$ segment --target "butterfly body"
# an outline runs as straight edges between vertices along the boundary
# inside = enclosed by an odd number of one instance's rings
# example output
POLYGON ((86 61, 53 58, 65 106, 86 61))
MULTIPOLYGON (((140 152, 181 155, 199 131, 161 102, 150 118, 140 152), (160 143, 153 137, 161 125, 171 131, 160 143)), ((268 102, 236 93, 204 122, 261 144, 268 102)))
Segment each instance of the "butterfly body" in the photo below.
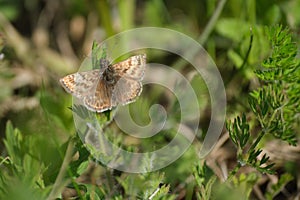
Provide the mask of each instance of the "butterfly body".
POLYGON ((146 63, 146 54, 141 54, 128 58, 128 59, 115 64, 109 64, 105 61, 100 61, 101 69, 96 69, 89 71, 79 72, 65 76, 60 81, 65 90, 77 98, 83 101, 84 104, 90 111, 101 112, 111 109, 119 104, 124 105, 135 101, 142 91, 142 86, 141 82, 144 75, 146 63))

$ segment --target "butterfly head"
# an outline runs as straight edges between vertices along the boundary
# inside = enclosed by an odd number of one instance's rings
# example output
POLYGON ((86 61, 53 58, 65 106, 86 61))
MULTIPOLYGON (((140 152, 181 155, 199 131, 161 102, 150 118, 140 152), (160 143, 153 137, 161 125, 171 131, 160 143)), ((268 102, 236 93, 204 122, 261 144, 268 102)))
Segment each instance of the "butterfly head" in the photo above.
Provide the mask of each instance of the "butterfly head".
MULTIPOLYGON (((101 58, 99 61, 100 69, 104 69, 105 70, 110 64, 109 60, 105 58, 101 58)), ((97 67, 98 69, 98 66, 97 67)))

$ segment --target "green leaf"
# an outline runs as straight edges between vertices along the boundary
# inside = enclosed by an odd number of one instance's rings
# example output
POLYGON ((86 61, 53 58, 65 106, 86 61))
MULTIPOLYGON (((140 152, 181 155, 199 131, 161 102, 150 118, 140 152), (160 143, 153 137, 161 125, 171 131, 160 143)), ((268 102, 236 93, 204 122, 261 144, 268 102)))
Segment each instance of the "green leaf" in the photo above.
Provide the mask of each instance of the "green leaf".
POLYGON ((98 69, 104 66, 109 64, 109 61, 107 59, 107 49, 105 45, 105 44, 100 45, 95 41, 93 41, 92 48, 92 68, 94 69, 98 69))
POLYGON ((234 64, 237 68, 241 67, 243 62, 243 58, 236 52, 234 50, 230 49, 227 53, 229 58, 234 64))
POLYGON ((77 174, 81 175, 82 174, 84 173, 87 168, 89 164, 89 163, 88 159, 87 161, 85 161, 81 163, 80 164, 78 168, 77 169, 77 174))
POLYGON ((247 123, 245 114, 244 113, 241 119, 239 116, 235 118, 233 123, 229 122, 227 122, 226 126, 229 133, 230 137, 235 144, 236 144, 239 149, 243 149, 246 145, 249 140, 250 135, 249 128, 249 124, 247 123))
POLYGON ((253 190, 253 186, 256 184, 259 179, 259 175, 255 172, 250 172, 252 173, 246 173, 248 174, 242 173, 238 176, 233 178, 233 182, 235 186, 245 194, 246 194, 247 198, 249 198, 252 190, 253 190))
POLYGON ((25 153, 21 151, 21 146, 23 142, 23 137, 19 130, 18 129, 14 129, 10 121, 8 121, 6 127, 6 139, 4 140, 4 144, 6 148, 8 154, 12 163, 18 166, 21 166, 22 162, 21 158, 22 158, 24 154, 25 153))
POLYGON ((240 42, 244 36, 245 34, 249 32, 250 24, 249 24, 245 21, 239 19, 233 18, 222 18, 217 22, 216 27, 216 31, 220 34, 236 42, 240 42))
POLYGON ((214 175, 212 170, 207 166, 205 162, 202 165, 200 162, 194 167, 193 174, 195 179, 198 187, 199 187, 199 191, 197 192, 196 193, 199 198, 197 199, 211 199, 211 195, 213 191, 213 186, 217 179, 218 178, 214 175))

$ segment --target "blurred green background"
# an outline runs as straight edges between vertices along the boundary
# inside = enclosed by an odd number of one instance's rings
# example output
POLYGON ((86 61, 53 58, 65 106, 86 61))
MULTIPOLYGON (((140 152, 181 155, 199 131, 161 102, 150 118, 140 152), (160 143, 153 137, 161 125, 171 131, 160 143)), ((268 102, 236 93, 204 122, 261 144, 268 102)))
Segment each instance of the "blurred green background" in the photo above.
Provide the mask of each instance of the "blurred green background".
MULTIPOLYGON (((249 91, 257 88, 260 84, 253 71, 260 68, 263 60, 270 52, 269 42, 264 31, 264 27, 279 24, 290 29, 295 43, 299 48, 300 18, 300 0, 273 0, 263 1, 247 0, 243 1, 235 0, 187 0, 183 1, 161 0, 61 0, 0 0, 0 142, 1 156, 8 159, 3 159, 0 167, 18 163, 22 170, 8 167, 9 170, 3 168, 1 192, 15 195, 11 199, 21 199, 26 196, 30 199, 38 199, 42 197, 68 198, 74 194, 60 196, 72 182, 89 183, 91 188, 85 185, 89 194, 95 191, 102 194, 101 198, 126 199, 135 196, 142 199, 150 196, 161 181, 169 185, 169 197, 164 196, 159 198, 195 199, 195 191, 192 179, 192 168, 199 161, 194 149, 188 150, 184 156, 174 163, 161 171, 139 177, 107 169, 100 165, 92 164, 92 158, 87 159, 81 146, 71 152, 73 161, 77 150, 84 159, 74 165, 78 171, 82 166, 84 170, 74 173, 70 169, 63 178, 59 176, 70 141, 76 136, 72 113, 69 108, 72 103, 72 97, 63 90, 58 80, 65 75, 76 72, 84 58, 88 56, 95 38, 101 41, 119 32, 138 27, 165 27, 181 32, 193 38, 202 44, 217 65, 224 81, 227 97, 227 118, 249 110, 246 105, 249 91), (253 36, 250 54, 247 55, 251 38, 251 28, 253 36), (9 139, 7 133, 12 134, 9 139), (150 184, 147 180, 154 180, 150 184), (36 187, 43 189, 37 191, 36 187)), ((235 150, 225 130, 219 146, 206 161, 213 170, 221 178, 224 169, 231 169, 235 159, 235 150)), ((142 124, 148 122, 148 108, 152 103, 159 102, 175 112, 178 107, 166 99, 161 88, 146 88, 147 93, 141 96, 143 100, 136 103, 138 110, 132 106, 133 113, 143 111, 137 122, 142 124)), ((210 118, 210 111, 207 92, 202 80, 196 77, 190 79, 197 93, 201 107, 201 121, 199 125, 199 140, 201 141, 200 133, 205 132, 210 118)), ((168 55, 158 51, 150 55, 150 61, 172 65, 179 59, 174 55, 168 55)), ((150 140, 139 143, 132 139, 120 138, 113 127, 110 133, 117 143, 121 141, 151 149, 154 142, 150 140)), ((290 162, 299 162, 300 149, 296 147, 289 150, 287 146, 287 154, 295 154, 296 158, 278 165, 279 170, 286 170, 286 164, 290 162)), ((189 78, 193 74, 191 66, 184 62, 174 67, 189 78)), ((167 132, 164 137, 156 138, 158 146, 169 140, 167 132)), ((290 166, 290 170, 297 180, 298 170, 290 166)), ((269 146, 270 153, 275 146, 269 146)), ((259 185, 257 190, 265 191, 259 185)), ((196 149, 201 143, 195 142, 196 149)), ((297 192, 295 188, 291 194, 297 192)), ((79 195, 81 199, 87 198, 79 195)), ((255 198, 260 198, 256 193, 255 198)), ((88 198, 93 199, 92 195, 88 198)))

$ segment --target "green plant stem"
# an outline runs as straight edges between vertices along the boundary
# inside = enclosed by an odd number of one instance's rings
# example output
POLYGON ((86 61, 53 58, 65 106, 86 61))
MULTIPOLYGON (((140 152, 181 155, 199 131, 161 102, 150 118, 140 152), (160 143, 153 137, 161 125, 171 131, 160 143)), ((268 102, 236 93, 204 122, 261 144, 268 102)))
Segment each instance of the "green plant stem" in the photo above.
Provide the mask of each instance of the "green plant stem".
POLYGON ((112 196, 113 195, 115 183, 114 179, 112 175, 112 171, 110 170, 106 170, 106 175, 108 187, 110 190, 110 194, 108 195, 112 196))
POLYGON ((227 180, 228 181, 230 182, 233 177, 235 176, 238 171, 242 166, 240 162, 238 162, 238 163, 235 167, 230 173, 227 180))
POLYGON ((246 64, 248 59, 248 58, 250 54, 250 52, 252 48, 253 38, 253 34, 252 27, 250 27, 250 40, 248 49, 242 64, 239 68, 240 69, 239 71, 240 73, 246 64))
POLYGON ((107 35, 106 36, 108 37, 113 35, 114 34, 114 30, 113 29, 111 15, 108 1, 102 0, 93 0, 93 2, 96 7, 99 20, 100 21, 102 26, 103 26, 105 30, 107 35))
POLYGON ((248 151, 249 152, 253 151, 257 146, 259 142, 260 142, 262 138, 266 133, 265 131, 261 131, 255 141, 250 147, 248 151))
POLYGON ((61 193, 64 187, 69 181, 70 180, 63 180, 67 170, 70 168, 68 167, 72 157, 74 144, 72 140, 71 140, 68 145, 64 158, 62 165, 59 172, 52 189, 47 199, 48 200, 56 199, 61 193))
POLYGON ((131 28, 134 27, 134 17, 136 2, 135 0, 128 0, 126 1, 118 1, 118 3, 117 3, 120 15, 121 25, 122 30, 126 30, 131 28))
POLYGON ((198 40, 201 45, 203 45, 207 40, 207 39, 213 30, 218 19, 219 18, 222 11, 227 0, 221 0, 217 6, 217 7, 213 15, 210 19, 203 32, 199 38, 198 40))
MULTIPOLYGON (((210 19, 204 30, 200 36, 199 35, 198 42, 202 45, 206 43, 207 39, 213 30, 218 19, 219 18, 222 11, 227 0, 221 0, 218 4, 216 9, 214 13, 210 19)), ((175 70, 176 69, 179 69, 183 67, 185 63, 185 60, 181 59, 178 59, 174 65, 175 70)), ((193 57, 197 54, 198 50, 199 49, 191 49, 190 52, 187 52, 185 53, 191 57, 193 57)))
MULTIPOLYGON (((248 49, 241 65, 237 70, 238 70, 237 73, 234 73, 235 75, 227 81, 225 82, 225 86, 229 85, 231 82, 235 82, 237 78, 238 79, 239 78, 243 71, 243 69, 246 65, 248 59, 252 48, 253 38, 253 34, 252 27, 250 27, 250 40, 248 49)), ((236 99, 239 100, 239 98, 236 99)))
POLYGON ((282 109, 287 105, 287 101, 286 103, 279 107, 275 109, 269 121, 268 126, 268 127, 272 125, 271 124, 275 117, 278 111, 280 111, 280 114, 283 122, 284 120, 282 109))
POLYGON ((260 133, 253 144, 250 146, 252 147, 250 147, 248 152, 253 151, 256 147, 262 138, 262 137, 268 133, 268 127, 269 127, 278 111, 280 111, 283 109, 281 108, 285 106, 286 105, 284 105, 280 107, 276 109, 275 109, 271 117, 267 126, 266 128, 265 126, 262 119, 261 119, 259 115, 258 117, 258 121, 259 121, 263 131, 260 132, 260 133))

